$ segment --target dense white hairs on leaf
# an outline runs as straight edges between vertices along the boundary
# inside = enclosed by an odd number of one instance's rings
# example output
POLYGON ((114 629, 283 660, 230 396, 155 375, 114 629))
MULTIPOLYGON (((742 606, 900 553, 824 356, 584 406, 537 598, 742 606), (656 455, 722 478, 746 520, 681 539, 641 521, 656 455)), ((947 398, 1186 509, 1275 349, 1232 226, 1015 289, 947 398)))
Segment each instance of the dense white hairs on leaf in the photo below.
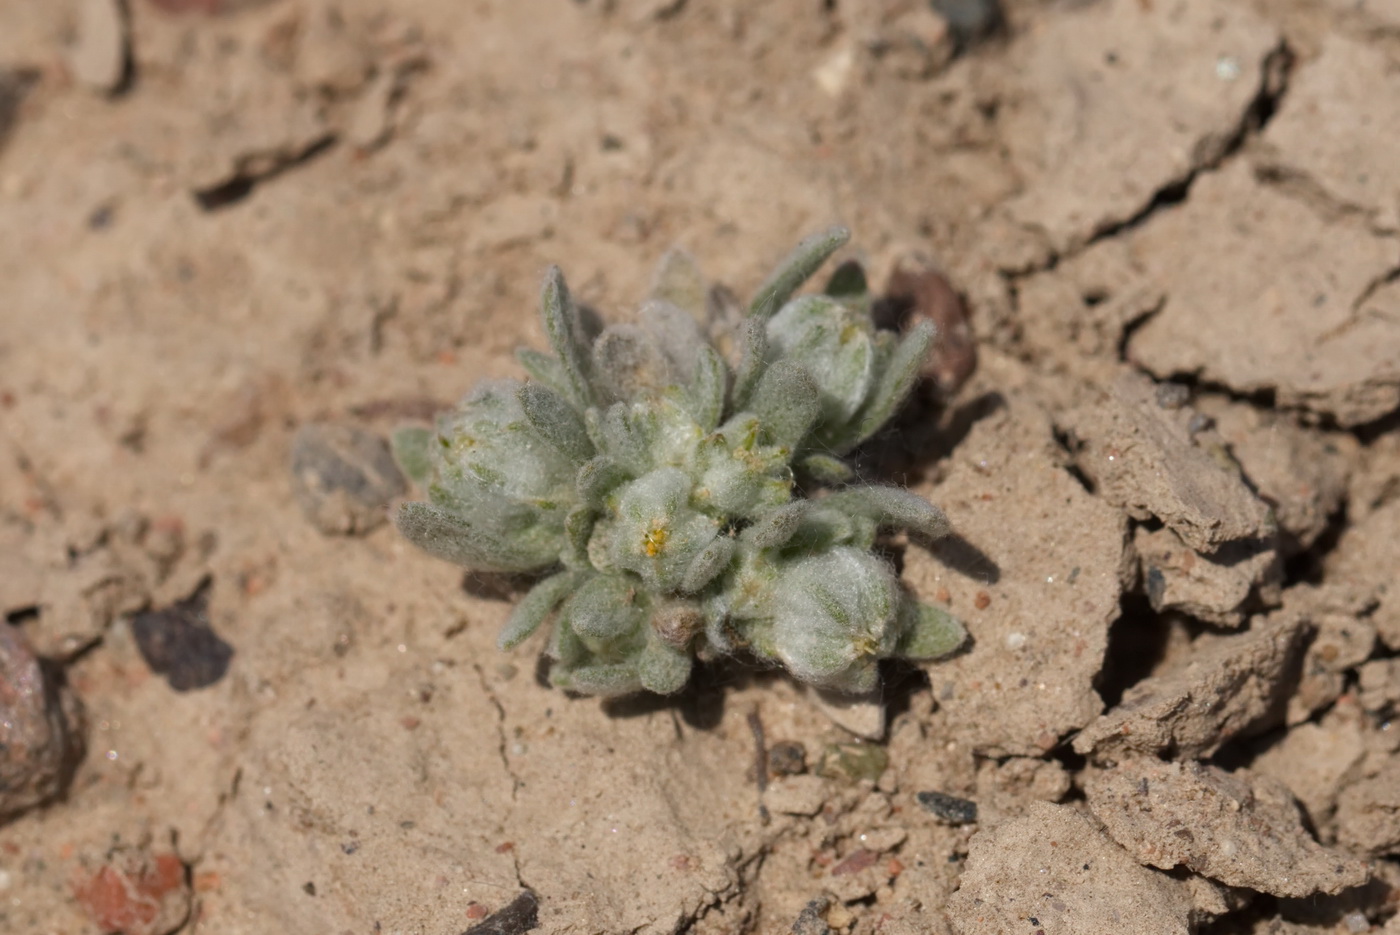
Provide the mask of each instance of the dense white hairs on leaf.
POLYGON ((694 315, 671 303, 653 300, 645 303, 639 311, 637 325, 647 333, 669 362, 677 379, 683 382, 690 382, 694 377, 697 356, 701 348, 709 345, 701 330, 699 319, 694 315))
POLYGON ((656 397, 669 387, 681 382, 681 377, 651 333, 638 325, 625 323, 607 326, 592 347, 592 364, 596 384, 611 400, 634 401, 656 397))
POLYGON ((890 567, 871 554, 848 546, 841 546, 793 562, 785 568, 773 592, 773 635, 784 664, 799 678, 819 684, 836 678, 862 658, 875 655, 898 635, 897 615, 899 592, 890 567))

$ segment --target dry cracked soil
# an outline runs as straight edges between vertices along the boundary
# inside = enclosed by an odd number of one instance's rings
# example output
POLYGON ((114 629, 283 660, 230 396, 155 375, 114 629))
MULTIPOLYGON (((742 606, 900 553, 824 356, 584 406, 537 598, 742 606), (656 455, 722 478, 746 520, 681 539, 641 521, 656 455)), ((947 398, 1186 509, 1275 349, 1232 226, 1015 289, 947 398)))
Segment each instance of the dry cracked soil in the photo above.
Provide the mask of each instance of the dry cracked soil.
POLYGON ((7 0, 0 4, 0 797, 0 931, 17 935, 772 933, 1059 935, 1400 933, 1400 111, 1400 2, 1386 0, 836 0, 7 0), (683 244, 715 279, 745 294, 798 237, 836 221, 855 231, 845 253, 942 324, 945 338, 914 401, 860 462, 944 506, 958 535, 932 547, 895 541, 908 587, 965 619, 973 640, 950 661, 889 669, 880 704, 839 705, 742 663, 709 665, 679 698, 600 701, 553 692, 537 670, 538 641, 502 655, 493 642, 522 582, 467 574, 409 548, 383 520, 405 487, 379 441, 398 423, 427 418, 484 377, 520 375, 512 350, 544 341, 533 309, 544 268, 559 262, 580 298, 610 317, 630 314, 664 250, 683 244))

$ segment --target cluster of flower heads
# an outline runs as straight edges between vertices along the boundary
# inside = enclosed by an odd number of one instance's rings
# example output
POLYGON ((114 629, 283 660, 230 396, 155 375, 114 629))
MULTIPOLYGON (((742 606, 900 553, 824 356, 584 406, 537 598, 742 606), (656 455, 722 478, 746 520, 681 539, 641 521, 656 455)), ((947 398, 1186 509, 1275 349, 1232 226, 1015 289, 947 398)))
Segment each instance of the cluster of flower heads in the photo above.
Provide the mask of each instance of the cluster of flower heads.
POLYGON ((897 527, 931 540, 949 532, 943 512, 902 487, 857 485, 842 458, 889 420, 914 383, 934 334, 926 322, 901 338, 873 326, 863 273, 849 265, 838 270, 822 295, 793 295, 849 235, 840 227, 805 240, 768 278, 745 313, 725 312, 690 257, 674 251, 663 260, 654 291, 633 322, 605 326, 575 305, 557 268, 548 272, 541 310, 554 357, 523 348, 518 355, 533 381, 486 381, 433 428, 403 428, 393 438, 396 458, 429 499, 402 504, 394 518, 404 537, 436 556, 479 570, 541 573, 541 577, 514 610, 498 642, 503 649, 514 648, 552 617, 550 679, 558 687, 586 694, 674 693, 686 685, 695 659, 740 652, 783 667, 805 682, 840 691, 863 692, 876 688, 881 658, 931 659, 950 653, 966 638, 962 625, 941 610, 916 602, 872 548, 879 528, 897 527), (797 480, 823 494, 808 498, 797 489, 797 480), (711 339, 733 352, 728 361, 711 339))

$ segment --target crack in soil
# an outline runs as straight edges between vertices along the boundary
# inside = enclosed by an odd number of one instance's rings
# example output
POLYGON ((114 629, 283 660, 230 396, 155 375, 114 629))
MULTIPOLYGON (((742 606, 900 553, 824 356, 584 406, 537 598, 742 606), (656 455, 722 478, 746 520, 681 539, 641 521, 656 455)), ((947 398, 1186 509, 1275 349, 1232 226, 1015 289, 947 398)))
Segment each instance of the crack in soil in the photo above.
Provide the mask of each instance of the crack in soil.
POLYGON ((512 780, 512 802, 516 803, 518 790, 523 784, 514 771, 510 763, 507 750, 507 740, 505 728, 506 713, 502 704, 486 679, 483 670, 479 664, 473 662, 472 667, 478 678, 479 684, 497 713, 498 753, 505 770, 512 780))
MULTIPOLYGON (((473 663, 472 668, 476 675, 481 689, 497 712, 498 753, 504 769, 512 782, 511 799, 513 804, 517 804, 517 794, 523 783, 514 771, 510 763, 507 748, 507 737, 505 728, 506 714, 504 707, 487 680, 480 664, 473 663)), ((538 890, 524 879, 518 848, 511 847, 509 851, 514 875, 520 888, 537 894, 538 890)))

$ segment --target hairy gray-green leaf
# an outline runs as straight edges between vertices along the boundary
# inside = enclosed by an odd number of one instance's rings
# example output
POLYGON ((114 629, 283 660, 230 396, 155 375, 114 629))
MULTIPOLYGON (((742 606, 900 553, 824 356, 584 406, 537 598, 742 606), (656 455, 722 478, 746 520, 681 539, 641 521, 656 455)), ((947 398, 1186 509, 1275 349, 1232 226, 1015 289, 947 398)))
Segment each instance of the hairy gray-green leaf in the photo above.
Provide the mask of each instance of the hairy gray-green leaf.
POLYGON ((846 243, 850 235, 849 229, 837 226, 805 239, 778 265, 759 288, 750 306, 750 315, 763 319, 770 317, 789 300, 792 296, 836 250, 846 243))
POLYGON ((538 582, 516 606, 498 637, 498 647, 503 650, 513 649, 535 632, 538 628, 569 594, 573 592, 589 577, 588 573, 576 571, 566 571, 548 577, 538 582))
POLYGON ((588 435, 583 418, 561 395, 543 385, 527 383, 519 389, 519 398, 526 417, 543 438, 568 458, 577 462, 585 461, 594 455, 594 447, 588 435))
POLYGON ((822 502, 825 506, 872 519, 880 525, 902 528, 929 539, 938 539, 950 534, 951 526, 942 510, 907 489, 887 486, 851 487, 833 494, 822 502))
POLYGON ((753 394, 748 407, 758 418, 766 443, 795 450, 816 421, 821 411, 821 399, 817 383, 803 366, 789 361, 780 361, 765 372, 753 394))
POLYGON ((893 416, 917 381, 919 373, 937 331, 931 322, 920 321, 901 341, 887 363, 853 432, 846 441, 843 450, 848 450, 873 435, 893 416))

